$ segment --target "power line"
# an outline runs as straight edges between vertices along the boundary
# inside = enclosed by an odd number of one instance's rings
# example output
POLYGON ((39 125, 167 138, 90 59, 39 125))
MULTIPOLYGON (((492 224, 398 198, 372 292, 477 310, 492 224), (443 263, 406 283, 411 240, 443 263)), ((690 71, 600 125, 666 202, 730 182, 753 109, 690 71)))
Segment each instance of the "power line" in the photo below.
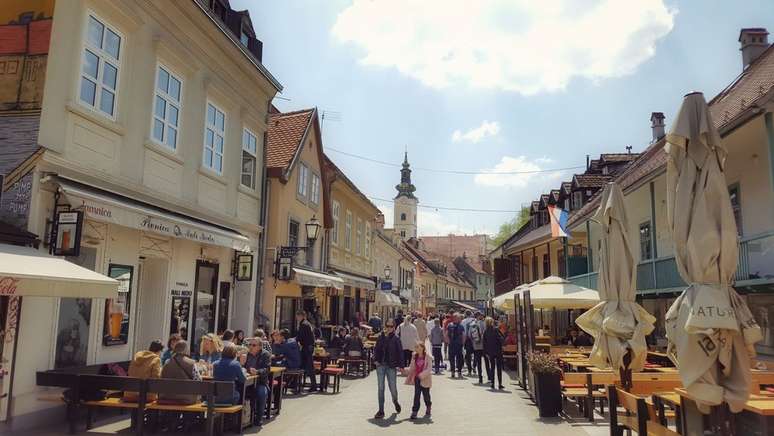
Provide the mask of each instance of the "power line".
MULTIPOLYGON (((554 172, 585 168, 585 165, 577 166, 543 170, 519 171, 475 171, 453 170, 435 169, 431 168, 417 167, 412 168, 415 170, 430 172, 441 173, 465 175, 511 175, 530 174, 554 172)), ((326 149, 342 155, 391 167, 400 167, 403 165, 375 159, 347 152, 326 146, 326 149)))
MULTIPOLYGON (((484 209, 464 208, 459 208, 427 205, 420 204, 416 205, 421 208, 440 210, 471 212, 501 213, 518 213, 521 211, 513 210, 484 209)), ((387 199, 376 197, 366 195, 369 199, 379 201, 394 203, 394 200, 387 199)))

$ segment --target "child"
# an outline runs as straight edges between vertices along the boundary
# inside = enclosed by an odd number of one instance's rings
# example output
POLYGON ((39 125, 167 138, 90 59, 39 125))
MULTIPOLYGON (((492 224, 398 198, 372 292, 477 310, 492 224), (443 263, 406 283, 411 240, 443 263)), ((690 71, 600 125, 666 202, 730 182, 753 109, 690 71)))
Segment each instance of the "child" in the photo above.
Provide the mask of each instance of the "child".
POLYGON ((432 347, 432 354, 434 362, 434 374, 440 374, 440 367, 442 363, 442 346, 444 342, 444 333, 439 319, 433 319, 433 325, 430 331, 430 340, 432 347))
POLYGON ((408 371, 406 382, 407 385, 414 385, 414 398, 412 412, 410 419, 416 419, 420 406, 420 395, 424 396, 424 401, 427 409, 424 417, 429 418, 431 415, 431 406, 430 389, 432 382, 431 368, 433 364, 433 358, 426 353, 425 345, 422 343, 417 343, 414 349, 414 351, 408 371))

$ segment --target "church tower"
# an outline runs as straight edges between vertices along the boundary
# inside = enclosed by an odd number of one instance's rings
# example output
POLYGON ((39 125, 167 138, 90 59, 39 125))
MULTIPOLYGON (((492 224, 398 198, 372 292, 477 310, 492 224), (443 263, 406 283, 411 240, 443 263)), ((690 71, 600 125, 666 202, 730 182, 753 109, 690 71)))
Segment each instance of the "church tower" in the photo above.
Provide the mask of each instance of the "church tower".
POLYGON ((405 240, 412 237, 417 237, 417 210, 418 200, 414 194, 416 188, 411 182, 411 171, 406 152, 404 155, 404 160, 401 171, 401 183, 395 186, 398 193, 394 199, 394 227, 395 231, 401 238, 405 240))

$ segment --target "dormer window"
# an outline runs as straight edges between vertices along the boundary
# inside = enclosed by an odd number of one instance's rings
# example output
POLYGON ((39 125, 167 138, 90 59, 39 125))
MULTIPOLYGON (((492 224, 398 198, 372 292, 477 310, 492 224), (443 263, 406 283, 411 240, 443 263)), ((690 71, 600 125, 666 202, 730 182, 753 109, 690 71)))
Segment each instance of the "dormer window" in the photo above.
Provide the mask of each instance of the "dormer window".
POLYGON ((608 166, 604 166, 602 169, 602 174, 604 175, 608 175, 609 171, 608 166))
POLYGON ((583 203, 583 193, 580 191, 576 191, 573 194, 572 210, 576 210, 581 208, 583 203))
POLYGON ((249 42, 249 35, 247 35, 243 30, 240 35, 240 40, 242 44, 246 47, 248 46, 249 42))

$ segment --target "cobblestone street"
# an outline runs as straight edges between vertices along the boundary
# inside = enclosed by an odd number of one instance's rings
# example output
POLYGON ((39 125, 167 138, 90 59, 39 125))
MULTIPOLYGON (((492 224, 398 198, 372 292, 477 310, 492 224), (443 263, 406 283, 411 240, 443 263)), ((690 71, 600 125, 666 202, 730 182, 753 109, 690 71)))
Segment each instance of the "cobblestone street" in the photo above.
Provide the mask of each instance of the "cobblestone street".
MULTIPOLYGON (((402 384, 405 378, 398 378, 401 413, 395 415, 388 392, 386 396, 385 420, 374 420, 373 416, 377 410, 376 387, 376 374, 374 370, 368 378, 343 380, 340 394, 317 394, 285 397, 281 414, 259 431, 252 427, 245 430, 245 434, 292 435, 314 434, 343 436, 416 434, 449 436, 475 433, 490 435, 522 435, 601 436, 609 433, 607 422, 600 420, 593 424, 567 417, 548 419, 538 419, 537 409, 525 393, 512 382, 508 374, 504 374, 505 391, 491 391, 487 385, 479 386, 476 378, 452 379, 445 375, 434 376, 432 389, 433 411, 432 419, 423 419, 424 405, 419 414, 420 418, 414 421, 409 420, 414 388, 402 384)), ((81 435, 131 434, 128 419, 112 420, 108 418, 97 422, 94 429, 81 435)), ((67 435, 65 422, 61 426, 32 431, 29 436, 42 436, 67 435)), ((574 411, 576 406, 570 405, 567 409, 574 411)), ((173 435, 182 433, 163 433, 173 435)))

